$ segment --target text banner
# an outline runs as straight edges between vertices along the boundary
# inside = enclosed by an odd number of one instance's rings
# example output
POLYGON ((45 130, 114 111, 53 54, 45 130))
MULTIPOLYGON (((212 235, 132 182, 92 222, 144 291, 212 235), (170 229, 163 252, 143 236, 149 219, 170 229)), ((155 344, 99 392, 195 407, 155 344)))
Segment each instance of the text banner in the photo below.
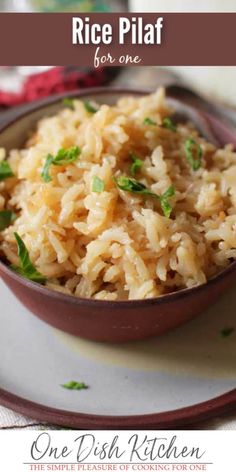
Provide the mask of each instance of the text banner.
POLYGON ((0 58, 2 65, 48 65, 117 66, 127 65, 131 66, 144 65, 236 65, 234 47, 236 40, 236 13, 221 14, 213 13, 171 13, 167 14, 95 13, 91 14, 65 13, 31 13, 1 13, 0 18, 0 58))

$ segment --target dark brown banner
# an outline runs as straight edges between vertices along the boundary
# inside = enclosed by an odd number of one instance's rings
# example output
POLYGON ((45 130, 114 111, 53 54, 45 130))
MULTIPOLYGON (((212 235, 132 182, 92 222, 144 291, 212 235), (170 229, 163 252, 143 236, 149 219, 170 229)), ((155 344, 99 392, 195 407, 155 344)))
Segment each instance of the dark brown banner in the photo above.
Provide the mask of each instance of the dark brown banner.
MULTIPOLYGON (((96 65, 164 65, 236 65, 235 45, 236 41, 236 13, 219 14, 215 13, 174 13, 164 14, 158 13, 140 14, 107 14, 99 13, 95 14, 34 13, 8 14, 1 13, 0 18, 0 65, 96 65), (110 44, 72 44, 72 17, 87 18, 87 38, 91 33, 91 26, 95 24, 101 25, 110 24, 112 29, 112 40, 110 44), (124 44, 119 44, 119 25, 120 17, 128 18, 133 30, 125 35, 124 44), (153 35, 161 35, 161 44, 136 44, 144 40, 145 33, 149 30, 148 23, 154 26, 153 35), (162 29, 154 28, 158 17, 163 17, 162 29)), ((110 30, 108 26, 104 32, 104 38, 108 38, 110 30)), ((95 39, 99 41, 99 36, 93 31, 95 39)), ((150 40, 151 32, 147 40, 150 40)))

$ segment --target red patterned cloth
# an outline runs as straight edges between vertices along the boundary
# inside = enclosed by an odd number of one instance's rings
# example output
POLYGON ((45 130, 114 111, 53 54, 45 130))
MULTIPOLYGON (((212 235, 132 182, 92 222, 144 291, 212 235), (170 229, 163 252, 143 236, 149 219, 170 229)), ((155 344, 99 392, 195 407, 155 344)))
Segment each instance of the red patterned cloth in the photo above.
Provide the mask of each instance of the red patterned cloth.
POLYGON ((0 107, 9 107, 36 100, 53 94, 76 90, 87 87, 100 86, 107 84, 116 76, 119 71, 119 68, 114 67, 98 69, 82 68, 78 68, 73 66, 63 67, 59 66, 48 70, 28 77, 25 81, 20 92, 17 93, 0 90, 0 107))

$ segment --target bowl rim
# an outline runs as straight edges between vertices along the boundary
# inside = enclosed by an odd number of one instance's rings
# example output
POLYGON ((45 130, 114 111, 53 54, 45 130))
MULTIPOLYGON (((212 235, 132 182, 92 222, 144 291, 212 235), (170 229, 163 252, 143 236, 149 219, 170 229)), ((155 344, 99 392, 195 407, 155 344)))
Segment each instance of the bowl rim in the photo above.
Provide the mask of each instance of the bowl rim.
MULTIPOLYGON (((51 289, 44 285, 32 281, 15 272, 6 264, 0 259, 0 277, 2 272, 17 282, 32 290, 36 290, 43 295, 47 295, 67 303, 73 303, 77 305, 88 305, 99 308, 102 306, 106 307, 119 306, 129 308, 148 306, 155 304, 160 305, 167 302, 172 303, 183 298, 199 293, 206 290, 211 286, 217 284, 222 279, 236 270, 236 260, 232 262, 225 268, 218 273, 203 284, 183 289, 156 297, 145 299, 123 300, 99 300, 92 298, 77 297, 73 295, 67 294, 51 289)), ((103 87, 96 87, 80 90, 74 90, 69 92, 65 92, 47 97, 41 100, 28 104, 16 108, 8 119, 0 125, 0 134, 22 119, 35 112, 56 104, 61 102, 65 98, 81 98, 94 95, 111 95, 114 93, 118 94, 143 96, 153 92, 153 89, 134 89, 127 87, 121 88, 111 87, 107 88, 103 87)), ((188 108, 194 109, 194 107, 187 105, 188 108)), ((175 101, 181 103, 180 99, 175 101)))

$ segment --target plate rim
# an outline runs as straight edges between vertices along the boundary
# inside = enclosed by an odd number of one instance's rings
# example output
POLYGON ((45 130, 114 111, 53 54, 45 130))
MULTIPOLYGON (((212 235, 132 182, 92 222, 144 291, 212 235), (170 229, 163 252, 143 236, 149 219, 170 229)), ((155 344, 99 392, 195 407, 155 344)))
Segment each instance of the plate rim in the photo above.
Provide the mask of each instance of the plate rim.
POLYGON ((178 409, 157 413, 138 415, 128 415, 122 416, 89 414, 85 413, 53 408, 24 398, 0 388, 0 405, 10 409, 16 412, 46 424, 68 427, 75 429, 96 430, 107 430, 152 429, 164 430, 165 429, 175 429, 210 419, 218 415, 224 414, 234 410, 236 411, 236 388, 224 394, 203 402, 186 407, 178 409))

